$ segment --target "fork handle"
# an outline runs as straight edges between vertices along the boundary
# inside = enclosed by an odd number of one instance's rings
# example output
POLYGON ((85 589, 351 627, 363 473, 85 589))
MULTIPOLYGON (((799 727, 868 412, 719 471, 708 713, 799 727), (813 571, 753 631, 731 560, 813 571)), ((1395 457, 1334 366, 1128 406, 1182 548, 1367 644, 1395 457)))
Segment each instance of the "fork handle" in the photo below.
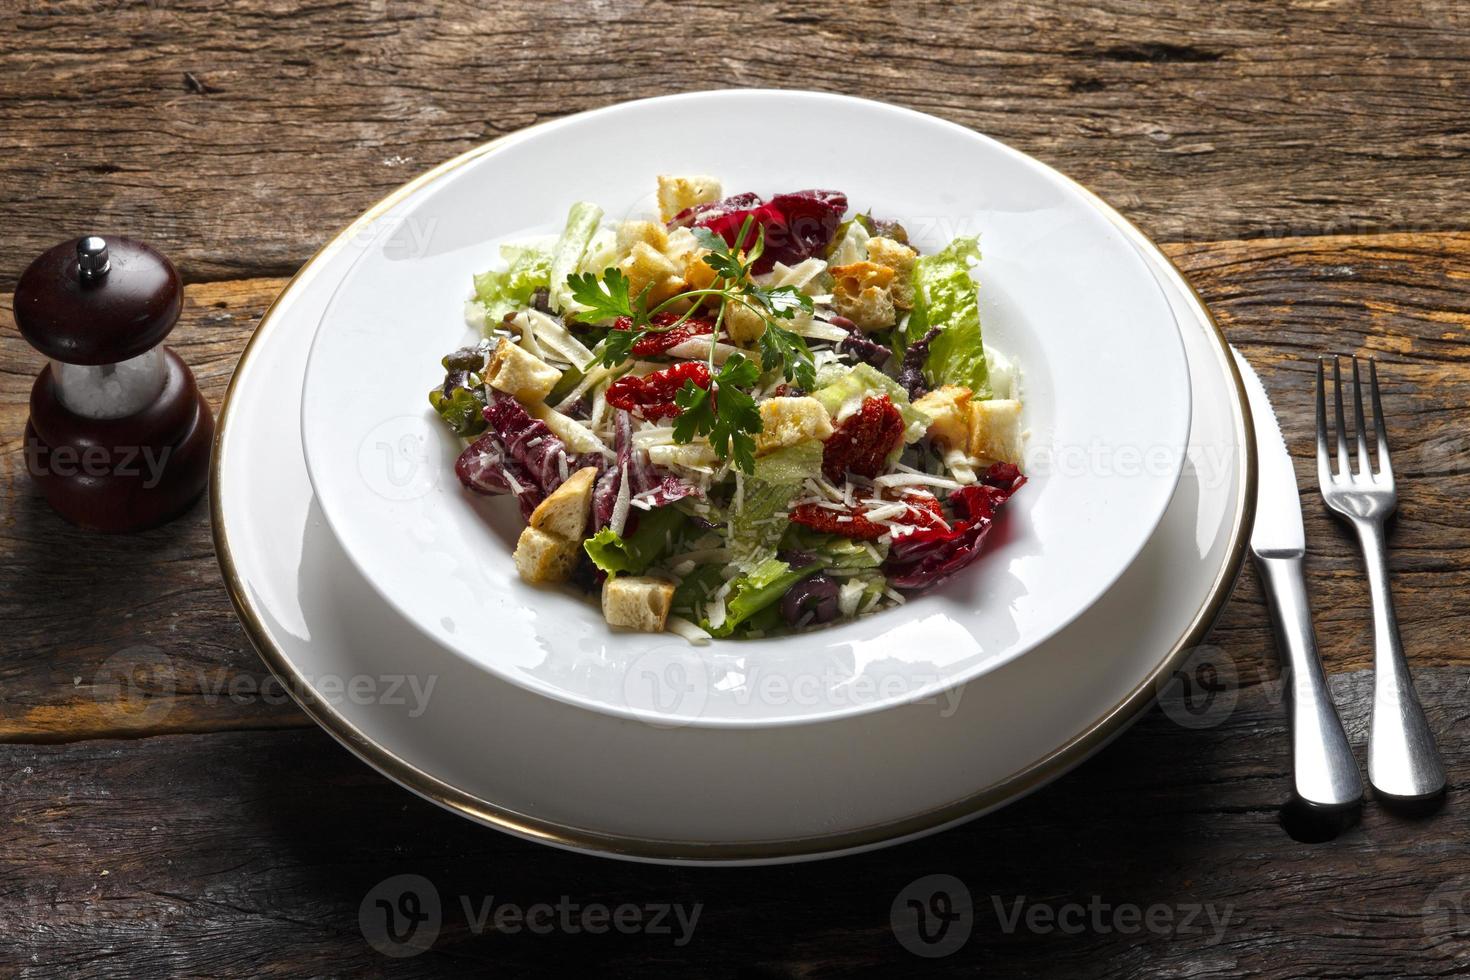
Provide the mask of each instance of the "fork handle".
POLYGON ((1353 522, 1362 547, 1370 589, 1374 622, 1374 692, 1368 754, 1369 781, 1378 793, 1397 798, 1418 799, 1437 795, 1445 788, 1446 777, 1436 743, 1413 684, 1402 645, 1390 588, 1385 535, 1382 523, 1361 520, 1353 522))
POLYGON ((1293 787, 1298 797, 1312 806, 1327 808, 1347 808, 1360 802, 1363 792, 1361 775, 1332 700, 1319 655, 1299 557, 1257 557, 1256 561, 1272 611, 1277 647, 1282 658, 1292 740, 1293 787))

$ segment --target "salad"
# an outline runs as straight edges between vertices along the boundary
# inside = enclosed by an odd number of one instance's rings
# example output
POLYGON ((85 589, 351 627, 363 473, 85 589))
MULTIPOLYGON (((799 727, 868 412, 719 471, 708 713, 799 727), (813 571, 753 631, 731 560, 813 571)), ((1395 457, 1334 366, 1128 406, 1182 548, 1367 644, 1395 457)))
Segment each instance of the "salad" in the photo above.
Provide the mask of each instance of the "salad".
POLYGON ((484 339, 443 357, 444 379, 429 395, 434 411, 467 443, 454 468, 469 491, 513 496, 527 522, 513 553, 519 576, 534 584, 568 583, 598 598, 610 626, 677 633, 697 642, 800 630, 878 612, 947 578, 975 561, 1002 505, 1021 488, 1021 409, 1012 366, 983 343, 972 265, 980 259, 977 239, 960 236, 933 254, 919 254, 901 224, 850 211, 846 195, 828 190, 725 196, 718 180, 704 175, 658 178, 658 220, 607 221, 594 203, 574 204, 559 235, 502 246, 503 267, 476 276, 467 316, 484 339))

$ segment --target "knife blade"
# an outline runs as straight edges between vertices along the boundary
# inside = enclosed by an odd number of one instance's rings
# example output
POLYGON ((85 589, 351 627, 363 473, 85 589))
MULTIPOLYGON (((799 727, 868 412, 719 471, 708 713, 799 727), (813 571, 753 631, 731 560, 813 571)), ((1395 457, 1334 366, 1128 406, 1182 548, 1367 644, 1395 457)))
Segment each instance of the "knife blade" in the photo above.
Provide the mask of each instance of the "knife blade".
POLYGON ((1359 804, 1363 791, 1361 776, 1331 696, 1318 651, 1302 570, 1305 536, 1295 471, 1272 406, 1256 373, 1238 351, 1233 351, 1252 414, 1257 453, 1257 509, 1250 543, 1272 616, 1274 632, 1283 667, 1292 740, 1293 788, 1298 798, 1316 808, 1340 810, 1359 804))
POLYGON ((1294 467, 1272 405, 1258 376, 1238 351, 1234 351, 1251 410, 1256 441, 1258 469, 1257 511, 1250 541, 1254 554, 1285 557, 1302 556, 1305 550, 1305 538, 1299 490, 1294 467))

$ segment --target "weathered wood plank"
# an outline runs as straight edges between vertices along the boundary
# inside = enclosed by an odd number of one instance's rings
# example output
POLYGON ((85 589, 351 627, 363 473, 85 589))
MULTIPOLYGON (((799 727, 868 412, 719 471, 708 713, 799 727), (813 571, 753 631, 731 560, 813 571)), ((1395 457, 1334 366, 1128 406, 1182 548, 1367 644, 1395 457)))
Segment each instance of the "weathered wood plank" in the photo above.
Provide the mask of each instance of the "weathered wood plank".
MULTIPOLYGON (((1332 349, 1378 355, 1402 483, 1402 503, 1391 556, 1406 646, 1414 664, 1470 663, 1465 594, 1470 585, 1470 456, 1470 346, 1465 345, 1470 303, 1470 234, 1444 234, 1211 243, 1170 247, 1235 340, 1259 366, 1283 420, 1299 466, 1311 553, 1308 564, 1322 648, 1330 670, 1364 669, 1371 661, 1371 618, 1356 546, 1313 493, 1311 356, 1332 349)), ((9 326, 8 306, 0 309, 0 414, 5 480, 0 515, 0 614, 9 625, 0 662, 0 739, 58 740, 131 733, 306 724, 286 702, 255 696, 267 678, 233 617, 216 569, 204 505, 169 527, 135 537, 106 537, 74 531, 52 515, 35 494, 17 454, 27 391, 40 360, 9 326), (139 645, 156 647, 173 661, 171 708, 141 715, 114 704, 107 659, 139 645)), ((192 285, 183 320, 174 337, 217 407, 242 343, 281 283, 280 279, 192 285)), ((1256 657, 1270 652, 1262 596, 1248 571, 1213 640, 1256 657)))
POLYGON ((287 274, 347 221, 408 177, 485 140, 539 121, 636 97, 728 86, 769 86, 851 92, 931 112, 1003 139, 1084 181, 1134 216, 1156 237, 1173 240, 1462 228, 1469 184, 1465 92, 1470 89, 1470 14, 1460 0, 1250 2, 1110 0, 1084 5, 1018 0, 972 5, 811 0, 798 10, 781 3, 601 2, 374 0, 230 3, 225 0, 27 0, 11 7, 0 35, 0 129, 8 138, 0 163, 0 221, 10 246, 0 288, 12 286, 26 256, 82 228, 143 236, 176 256, 190 280, 287 274))
MULTIPOLYGON (((837 862, 760 870, 677 870, 603 861, 553 851, 460 821, 382 780, 317 731, 179 736, 58 746, 0 745, 0 970, 17 977, 185 975, 238 976, 375 975, 399 968, 414 976, 495 972, 517 976, 596 966, 599 975, 834 976, 865 970, 904 976, 932 966, 943 973, 1078 978, 1451 976, 1470 971, 1470 859, 1462 844, 1470 829, 1458 789, 1439 813, 1408 819, 1370 801, 1359 824, 1329 843, 1300 843, 1281 830, 1277 809, 1288 791, 1282 710, 1270 685, 1243 689, 1234 710, 1216 728, 1185 730, 1158 709, 1087 766, 1024 802, 937 838, 837 862), (559 903, 666 903, 702 906, 687 945, 658 934, 571 935, 556 920, 550 935, 472 930, 480 905, 559 903), (953 874, 971 893, 974 931, 953 955, 923 963, 895 940, 889 910, 901 889, 926 874, 953 874), (378 883, 398 873, 427 878, 442 908, 442 927, 429 952, 396 964, 368 945, 359 927, 358 910, 378 883), (1116 917, 1124 906, 1154 911, 1153 926, 1116 917)), ((1336 691, 1361 754, 1371 685, 1365 674, 1339 676, 1336 691)), ((1466 723, 1465 700, 1455 696, 1430 704, 1431 719, 1442 732, 1466 723)), ((1444 740, 1452 787, 1470 776, 1465 740, 1444 740)), ((1464 685, 1462 670, 1428 670, 1421 673, 1431 691, 1464 685)))

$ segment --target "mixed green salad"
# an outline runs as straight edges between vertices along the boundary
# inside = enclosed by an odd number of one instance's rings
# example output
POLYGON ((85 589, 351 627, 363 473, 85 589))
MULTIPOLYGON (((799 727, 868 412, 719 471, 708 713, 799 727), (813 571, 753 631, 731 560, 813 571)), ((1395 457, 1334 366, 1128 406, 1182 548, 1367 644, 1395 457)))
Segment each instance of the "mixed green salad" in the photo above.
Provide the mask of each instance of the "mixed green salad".
POLYGON ((570 583, 599 598, 608 624, 627 629, 676 632, 692 640, 759 637, 867 615, 939 582, 975 561, 1003 503, 1022 486, 1020 409, 1012 367, 983 344, 973 264, 980 259, 976 238, 958 237, 932 254, 919 254, 900 223, 850 212, 845 194, 827 190, 725 196, 714 177, 658 177, 658 219, 608 222, 594 203, 573 204, 560 234, 503 246, 500 266, 476 277, 467 315, 484 338, 443 358, 444 381, 430 392, 431 406, 467 444, 455 467, 460 481, 473 492, 514 496, 527 522, 513 555, 520 576, 532 583, 570 583))

